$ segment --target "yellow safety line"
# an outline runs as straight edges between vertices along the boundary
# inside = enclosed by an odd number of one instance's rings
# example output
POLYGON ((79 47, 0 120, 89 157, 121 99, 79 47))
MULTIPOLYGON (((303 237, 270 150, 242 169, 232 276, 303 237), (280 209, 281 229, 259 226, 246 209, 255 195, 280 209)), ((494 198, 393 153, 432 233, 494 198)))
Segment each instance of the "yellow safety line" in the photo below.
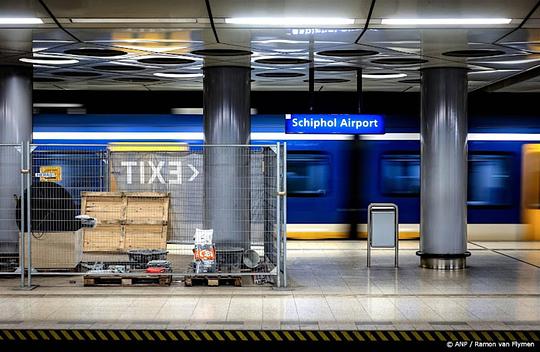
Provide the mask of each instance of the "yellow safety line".
POLYGON ((429 341, 435 341, 435 340, 432 336, 428 331, 424 331, 424 335, 428 338, 429 341))
POLYGON ((239 335, 241 340, 243 341, 247 341, 248 340, 242 331, 236 330, 237 335, 239 335))
POLYGON ((20 340, 26 341, 26 337, 18 330, 15 330, 16 335, 18 336, 20 340))
POLYGON ((189 332, 192 337, 197 341, 201 341, 201 339, 195 331, 190 330, 189 332))
POLYGON ((120 335, 125 339, 123 340, 130 341, 131 341, 131 339, 129 335, 129 333, 128 335, 125 331, 121 330, 119 331, 120 335))
POLYGON ((81 340, 85 340, 85 338, 81 335, 79 331, 75 330, 73 330, 73 334, 78 338, 76 339, 83 341, 81 340))
POLYGON ((143 341, 143 338, 136 332, 138 331, 132 330, 131 329, 131 333, 135 336, 136 340, 141 341, 143 341))
POLYGON ((376 334, 379 335, 380 338, 384 341, 388 341, 388 338, 380 331, 376 331, 376 334))
POLYGON ((96 339, 92 333, 88 330, 84 330, 85 335, 90 339, 90 340, 95 341, 96 339))
POLYGON ((405 331, 400 331, 400 333, 404 338, 407 341, 412 341, 412 340, 405 331))
POLYGON ((497 338, 500 341, 502 341, 506 340, 504 338, 499 332, 495 331, 494 334, 497 338))
POLYGON ((456 341, 457 339, 457 338, 451 331, 447 331, 447 332, 449 335, 452 341, 456 341))
POLYGON ((392 338, 395 341, 400 341, 400 338, 392 331, 388 331, 388 333, 392 338))
POLYGON ((233 334, 229 331, 226 331, 224 332, 225 334, 229 339, 229 340, 234 341, 236 341, 236 339, 233 334))
POLYGON ((464 332, 460 331, 458 333, 462 339, 463 338, 465 341, 469 341, 470 340, 468 336, 464 332))
POLYGON ((271 331, 271 333, 277 341, 283 341, 283 340, 279 334, 280 333, 278 333, 275 331, 271 331))
POLYGON ((373 336, 371 332, 367 331, 363 332, 366 334, 371 341, 377 341, 377 339, 373 336))
POLYGON ((154 331, 155 333, 161 341, 165 341, 167 340, 160 331, 156 330, 154 331))
POLYGON ((361 334, 357 331, 353 331, 354 336, 360 341, 365 341, 365 340, 361 334))
POLYGON ((152 335, 151 335, 149 331, 143 330, 142 332, 148 340, 153 341, 155 340, 152 335))
POLYGON ((59 341, 63 339, 53 330, 49 330, 50 334, 52 335, 54 339, 59 341))
POLYGON ((516 332, 515 333, 523 340, 528 340, 528 338, 520 331, 516 332))
POLYGON ((339 336, 335 331, 330 331, 330 333, 334 339, 334 341, 342 341, 342 340, 339 336))
POLYGON ((306 339, 303 334, 299 331, 294 331, 295 335, 301 340, 299 341, 306 341, 306 339))
POLYGON ((174 341, 178 341, 178 339, 175 334, 170 331, 169 332, 168 330, 164 332, 169 336, 170 339, 174 341))
POLYGON ((262 331, 260 332, 263 337, 266 341, 271 341, 271 338, 265 333, 267 332, 262 331))
POLYGON ((11 333, 7 330, 3 330, 4 334, 6 335, 9 340, 13 340, 15 339, 11 333))
POLYGON ((287 331, 283 331, 283 333, 287 339, 287 340, 292 341, 294 341, 295 340, 293 336, 287 331))
POLYGON ((104 334, 103 333, 101 330, 96 330, 96 334, 100 337, 102 341, 108 341, 108 339, 106 335, 104 334))
POLYGON ((342 331, 342 333, 345 337, 347 340, 348 341, 353 341, 352 337, 349 335, 347 331, 342 331))
POLYGON ((219 341, 223 341, 225 340, 221 334, 220 335, 219 331, 213 331, 214 336, 216 336, 219 341))
POLYGON ((517 340, 516 339, 511 332, 507 331, 505 331, 505 334, 513 341, 517 340))
POLYGON ((324 341, 330 341, 330 340, 327 336, 323 331, 318 331, 319 336, 321 336, 324 341))
POLYGON ((41 337, 45 340, 49 340, 49 338, 45 333, 43 330, 39 330, 38 332, 41 337))
POLYGON ((190 339, 190 338, 186 333, 182 331, 178 331, 179 335, 181 336, 184 341, 189 341, 190 339))
POLYGON ((213 339, 211 335, 207 332, 205 331, 203 331, 201 332, 204 338, 208 341, 213 341, 213 339))
POLYGON ((62 335, 69 341, 72 341, 73 339, 70 335, 66 330, 61 330, 62 335))
POLYGON ((108 334, 112 337, 113 340, 117 341, 119 340, 118 336, 114 333, 115 332, 111 330, 107 330, 108 334))
POLYGON ((248 331, 249 336, 253 339, 251 340, 258 341, 259 341, 259 339, 256 334, 252 331, 248 331))
POLYGON ((539 337, 534 333, 536 332, 530 331, 529 332, 529 333, 532 337, 534 341, 540 341, 539 337))
POLYGON ((472 331, 470 332, 474 339, 477 340, 481 340, 480 336, 474 331, 472 331))
POLYGON ((487 332, 483 331, 482 334, 488 341, 493 341, 492 337, 487 332))
POLYGON ((439 338, 440 341, 446 341, 446 339, 443 334, 438 331, 435 332, 435 333, 439 338))
POLYGON ((310 331, 306 331, 306 333, 311 340, 312 341, 318 341, 317 337, 310 331))
POLYGON ((414 337, 415 337, 417 341, 423 341, 423 339, 420 334, 415 331, 413 331, 411 332, 414 337))
POLYGON ((28 330, 27 332, 31 339, 34 340, 38 340, 38 337, 34 334, 32 330, 28 330))

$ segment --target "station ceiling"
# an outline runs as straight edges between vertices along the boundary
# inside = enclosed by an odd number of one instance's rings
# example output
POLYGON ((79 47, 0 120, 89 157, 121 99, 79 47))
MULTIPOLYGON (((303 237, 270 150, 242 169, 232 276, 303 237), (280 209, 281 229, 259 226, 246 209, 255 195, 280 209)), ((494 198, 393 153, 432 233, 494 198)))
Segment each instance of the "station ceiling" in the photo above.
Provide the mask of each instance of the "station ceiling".
POLYGON ((524 78, 496 87, 501 92, 540 92, 540 75, 535 68, 540 66, 540 11, 536 0, 227 0, 0 0, 0 23, 3 18, 36 18, 44 22, 35 24, 0 24, 0 63, 5 64, 22 64, 21 59, 34 60, 34 88, 44 90, 202 90, 202 67, 214 65, 232 65, 249 66, 252 70, 252 90, 268 91, 307 90, 309 67, 315 68, 315 89, 327 91, 356 91, 356 68, 362 68, 364 91, 419 92, 420 68, 443 66, 468 68, 469 91, 479 90, 528 71, 524 78), (443 24, 419 25, 387 24, 391 19, 507 19, 493 24, 443 24), (209 14, 210 9, 215 27, 213 31, 209 14))

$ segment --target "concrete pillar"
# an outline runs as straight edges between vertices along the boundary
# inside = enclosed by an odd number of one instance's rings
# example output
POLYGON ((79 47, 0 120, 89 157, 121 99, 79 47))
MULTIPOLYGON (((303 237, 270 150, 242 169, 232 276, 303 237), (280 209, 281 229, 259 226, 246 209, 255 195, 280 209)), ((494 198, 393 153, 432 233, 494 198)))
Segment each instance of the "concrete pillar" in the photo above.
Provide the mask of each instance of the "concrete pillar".
POLYGON ((218 249, 234 247, 245 249, 249 248, 250 234, 250 156, 248 148, 237 146, 249 144, 251 127, 250 120, 250 67, 216 66, 212 66, 204 68, 203 95, 203 105, 205 145, 229 145, 217 147, 208 146, 205 151, 204 173, 205 177, 205 227, 214 229, 214 241, 218 249))
POLYGON ((421 266, 434 269, 456 269, 465 268, 467 256, 471 254, 467 250, 467 125, 467 68, 428 68, 422 70, 421 89, 421 209, 420 246, 421 266))
MULTIPOLYGON (((0 144, 18 143, 31 140, 32 130, 32 68, 19 66, 0 66, 0 144)), ((15 217, 16 203, 15 196, 20 196, 20 153, 13 147, 0 147, 0 253, 18 253, 18 230, 15 217)))

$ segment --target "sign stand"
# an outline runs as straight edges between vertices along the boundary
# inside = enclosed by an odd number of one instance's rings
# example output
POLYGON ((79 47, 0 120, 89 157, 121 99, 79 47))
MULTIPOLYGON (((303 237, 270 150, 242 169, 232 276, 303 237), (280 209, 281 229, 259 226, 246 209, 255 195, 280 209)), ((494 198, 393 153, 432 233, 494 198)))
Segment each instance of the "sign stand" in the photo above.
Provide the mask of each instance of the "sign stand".
POLYGON ((398 206, 392 203, 371 203, 368 208, 368 230, 367 253, 367 267, 371 267, 371 248, 395 248, 395 256, 394 267, 398 268, 399 257, 398 259, 399 244, 398 237, 399 233, 398 228, 398 206))

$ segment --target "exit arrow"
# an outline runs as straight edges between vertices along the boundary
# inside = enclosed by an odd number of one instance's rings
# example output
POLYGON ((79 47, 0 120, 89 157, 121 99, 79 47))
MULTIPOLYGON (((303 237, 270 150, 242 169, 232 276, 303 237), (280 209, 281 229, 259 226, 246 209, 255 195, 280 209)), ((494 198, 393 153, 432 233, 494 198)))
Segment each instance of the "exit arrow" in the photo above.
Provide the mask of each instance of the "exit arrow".
POLYGON ((199 174, 199 172, 193 165, 189 164, 188 163, 188 167, 192 170, 193 174, 189 179, 188 182, 190 182, 194 180, 199 174))

